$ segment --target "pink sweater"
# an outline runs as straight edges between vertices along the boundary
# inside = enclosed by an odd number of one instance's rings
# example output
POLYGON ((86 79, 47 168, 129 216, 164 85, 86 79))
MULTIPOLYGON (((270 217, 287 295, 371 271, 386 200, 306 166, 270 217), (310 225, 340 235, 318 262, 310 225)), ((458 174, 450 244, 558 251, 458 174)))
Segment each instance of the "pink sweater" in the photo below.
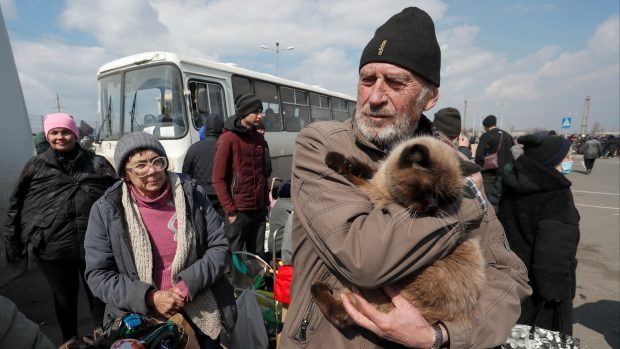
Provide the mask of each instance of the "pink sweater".
MULTIPOLYGON (((176 213, 172 196, 171 189, 167 181, 161 195, 154 199, 150 199, 141 195, 133 185, 130 185, 132 196, 138 206, 142 220, 148 232, 152 247, 153 259, 153 278, 156 288, 162 290, 167 290, 175 286, 172 282, 171 277, 171 266, 176 253, 177 243, 176 237, 178 225, 176 213)), ((181 281, 176 284, 183 292, 186 297, 189 293, 184 281, 181 281)))

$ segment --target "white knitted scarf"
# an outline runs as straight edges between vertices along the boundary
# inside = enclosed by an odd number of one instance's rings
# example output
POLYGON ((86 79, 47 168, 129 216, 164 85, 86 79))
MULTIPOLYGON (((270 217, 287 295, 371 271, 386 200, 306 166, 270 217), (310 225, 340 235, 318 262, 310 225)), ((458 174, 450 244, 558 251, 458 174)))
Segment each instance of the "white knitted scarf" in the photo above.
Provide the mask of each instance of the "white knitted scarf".
MULTIPOLYGON (((153 285, 153 261, 152 248, 147 230, 141 218, 138 206, 131 197, 130 190, 124 182, 122 189, 122 204, 127 222, 132 252, 138 275, 140 281, 153 285)), ((185 196, 180 180, 177 174, 168 171, 168 179, 170 183, 178 224, 176 253, 171 266, 171 275, 172 285, 176 284, 176 277, 179 272, 196 261, 197 257, 193 227, 187 218, 185 196)), ((211 290, 207 289, 195 296, 185 305, 184 310, 194 324, 206 335, 213 339, 217 339, 221 329, 220 316, 216 301, 211 290)))

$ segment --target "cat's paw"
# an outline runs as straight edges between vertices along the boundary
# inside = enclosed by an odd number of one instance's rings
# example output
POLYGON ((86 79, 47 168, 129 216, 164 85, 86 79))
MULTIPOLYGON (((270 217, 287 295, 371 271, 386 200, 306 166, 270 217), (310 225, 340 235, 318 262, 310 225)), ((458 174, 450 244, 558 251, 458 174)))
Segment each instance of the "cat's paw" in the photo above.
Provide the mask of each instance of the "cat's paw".
POLYGON ((328 284, 323 282, 314 282, 311 287, 311 293, 315 300, 318 307, 328 320, 335 326, 342 329, 355 324, 349 316, 343 306, 340 294, 336 294, 328 284))
POLYGON ((340 175, 344 175, 349 174, 350 163, 345 156, 337 152, 328 152, 325 158, 325 164, 331 169, 340 175))

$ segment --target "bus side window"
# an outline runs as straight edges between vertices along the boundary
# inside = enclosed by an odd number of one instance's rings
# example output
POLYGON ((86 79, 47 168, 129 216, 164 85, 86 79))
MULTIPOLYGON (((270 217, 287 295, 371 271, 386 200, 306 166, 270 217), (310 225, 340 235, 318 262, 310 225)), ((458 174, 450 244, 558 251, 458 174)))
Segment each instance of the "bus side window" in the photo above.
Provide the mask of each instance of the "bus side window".
POLYGON ((346 101, 342 99, 338 98, 332 98, 332 107, 333 115, 335 120, 344 121, 348 119, 349 117, 349 112, 347 109, 346 101))
POLYGON ((199 82, 193 81, 189 83, 192 103, 192 120, 195 128, 198 129, 205 125, 205 122, 208 117, 218 117, 224 120, 227 116, 223 89, 220 84, 205 82, 199 82))
POLYGON ((209 112, 208 107, 208 97, 206 85, 202 84, 198 84, 198 87, 196 93, 196 114, 194 122, 196 128, 200 128, 205 124, 206 116, 209 112))
POLYGON ((331 120, 331 110, 329 100, 327 96, 322 95, 311 92, 310 94, 310 98, 311 112, 312 122, 319 121, 331 120))
POLYGON ((254 87, 255 91, 254 94, 261 99, 263 106, 263 121, 266 131, 281 131, 283 126, 282 121, 282 117, 280 107, 280 101, 277 88, 275 84, 259 81, 254 81, 254 87))

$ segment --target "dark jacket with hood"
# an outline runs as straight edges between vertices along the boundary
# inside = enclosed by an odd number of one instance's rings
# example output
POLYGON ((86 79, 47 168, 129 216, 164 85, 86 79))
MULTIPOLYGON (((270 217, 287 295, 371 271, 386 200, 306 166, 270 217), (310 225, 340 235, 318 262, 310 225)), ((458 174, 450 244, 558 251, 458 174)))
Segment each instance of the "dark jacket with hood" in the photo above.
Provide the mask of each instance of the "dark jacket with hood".
POLYGON ((212 182, 223 209, 226 214, 237 211, 247 211, 263 209, 268 206, 268 186, 267 182, 268 168, 266 159, 267 149, 267 144, 263 136, 254 129, 249 129, 243 126, 239 116, 234 115, 226 120, 224 131, 217 141, 212 177, 212 182))
POLYGON ((522 154, 514 163, 514 166, 508 166, 503 176, 504 190, 500 203, 499 218, 505 229, 511 247, 523 261, 528 269, 530 284, 533 289, 533 296, 522 302, 522 312, 519 322, 527 324, 531 321, 538 305, 544 300, 546 303, 535 324, 547 329, 562 330, 568 333, 572 333, 572 300, 575 294, 576 281, 575 279, 577 246, 580 238, 579 224, 580 216, 575 206, 570 188, 571 182, 561 173, 553 168, 544 166, 522 154))
POLYGON ((11 260, 19 258, 28 242, 32 242, 34 254, 44 260, 84 259, 83 244, 91 206, 117 179, 114 169, 106 159, 82 148, 76 142, 76 148, 67 154, 62 155, 51 148, 43 153, 32 158, 26 163, 9 201, 5 231, 7 258, 11 260))
POLYGON ((212 184, 212 176, 216 144, 224 126, 224 121, 219 117, 207 117, 205 124, 205 139, 191 145, 184 159, 182 172, 188 174, 205 188, 208 198, 216 209, 220 208, 220 204, 212 184))

